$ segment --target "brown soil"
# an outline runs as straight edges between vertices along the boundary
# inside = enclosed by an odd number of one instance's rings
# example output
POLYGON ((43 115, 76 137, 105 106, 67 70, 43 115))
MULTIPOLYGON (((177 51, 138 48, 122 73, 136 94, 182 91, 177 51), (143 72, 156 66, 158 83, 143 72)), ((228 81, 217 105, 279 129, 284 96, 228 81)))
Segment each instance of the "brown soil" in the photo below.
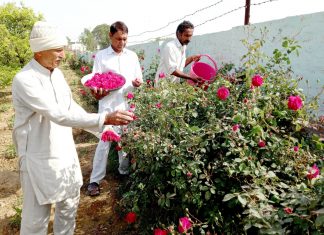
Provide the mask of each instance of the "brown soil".
MULTIPOLYGON (((88 133, 82 130, 74 129, 74 133, 84 181, 84 185, 81 189, 81 195, 76 224, 75 235, 103 235, 107 234, 111 235, 136 234, 133 227, 129 227, 123 219, 119 215, 116 210, 118 202, 117 191, 120 184, 119 180, 112 171, 108 172, 105 178, 101 184, 101 194, 96 197, 90 197, 86 195, 86 185, 88 184, 92 166, 92 160, 96 146, 96 140, 88 133)), ((18 158, 12 152, 12 139, 11 135, 12 131, 12 120, 14 113, 11 103, 11 93, 9 88, 5 91, 0 91, 0 185, 0 234, 7 235, 14 235, 19 234, 19 229, 11 224, 13 216, 17 214, 14 207, 21 208, 22 200, 22 191, 20 186, 18 168, 18 158)), ((75 81, 71 86, 71 90, 76 90, 75 80, 79 79, 75 73, 63 68, 63 71, 68 81, 75 81)), ((49 226, 49 234, 53 234, 51 229, 52 227, 52 220, 49 226)))

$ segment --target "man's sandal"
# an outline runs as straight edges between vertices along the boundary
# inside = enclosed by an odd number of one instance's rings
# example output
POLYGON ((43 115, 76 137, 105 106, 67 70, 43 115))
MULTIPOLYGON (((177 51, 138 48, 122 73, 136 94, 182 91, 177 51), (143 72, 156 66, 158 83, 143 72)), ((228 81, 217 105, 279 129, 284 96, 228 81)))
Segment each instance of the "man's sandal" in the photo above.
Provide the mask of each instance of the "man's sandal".
POLYGON ((87 188, 87 195, 92 196, 98 196, 100 193, 100 189, 99 184, 95 183, 97 182, 93 182, 89 184, 87 188))

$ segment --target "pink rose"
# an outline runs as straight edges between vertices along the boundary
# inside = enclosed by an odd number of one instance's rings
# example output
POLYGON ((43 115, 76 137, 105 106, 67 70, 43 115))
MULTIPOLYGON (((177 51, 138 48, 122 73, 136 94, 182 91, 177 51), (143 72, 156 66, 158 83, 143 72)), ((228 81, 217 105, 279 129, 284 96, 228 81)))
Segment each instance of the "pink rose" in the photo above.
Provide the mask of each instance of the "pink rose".
POLYGON ((311 180, 311 179, 316 178, 319 176, 320 172, 320 171, 316 164, 314 164, 309 170, 307 176, 307 178, 311 180))
POLYGON ((101 138, 102 141, 105 142, 109 141, 110 142, 118 142, 122 139, 121 138, 118 134, 111 130, 110 130, 103 132, 101 138))
POLYGON ((223 86, 219 88, 217 92, 217 95, 219 99, 224 100, 225 100, 229 97, 230 93, 228 89, 225 87, 223 86))
POLYGON ((129 110, 130 112, 134 112, 136 107, 135 104, 130 104, 130 109, 129 110))
POLYGON ((179 219, 178 231, 181 233, 187 232, 188 229, 190 229, 192 225, 188 217, 183 217, 179 219))
POLYGON ((234 132, 239 131, 237 130, 241 127, 240 126, 239 124, 235 124, 232 128, 232 129, 234 132))
POLYGON ((285 213, 288 214, 292 214, 293 213, 293 209, 288 207, 284 208, 285 213))
POLYGON ((290 96, 288 99, 288 108, 295 111, 299 109, 303 106, 303 102, 301 98, 298 96, 290 96))
POLYGON ((165 73, 164 72, 160 72, 159 74, 159 78, 165 78, 165 73))
POLYGON ((134 98, 134 94, 131 92, 130 91, 127 95, 128 100, 129 99, 133 99, 134 98))
POLYGON ((263 83, 263 77, 257 74, 258 75, 254 75, 252 78, 252 85, 258 87, 262 85, 263 83))

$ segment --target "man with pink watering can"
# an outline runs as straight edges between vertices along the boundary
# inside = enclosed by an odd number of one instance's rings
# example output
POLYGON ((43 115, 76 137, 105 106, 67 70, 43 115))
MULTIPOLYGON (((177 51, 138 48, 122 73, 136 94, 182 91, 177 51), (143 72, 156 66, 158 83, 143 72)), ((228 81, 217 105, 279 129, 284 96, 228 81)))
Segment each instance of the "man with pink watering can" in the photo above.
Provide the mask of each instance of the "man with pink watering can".
POLYGON ((193 35, 194 25, 188 21, 184 21, 178 25, 176 32, 176 36, 177 38, 167 43, 161 51, 161 57, 160 61, 155 78, 154 84, 157 86, 160 79, 167 78, 172 82, 179 83, 181 78, 192 81, 194 83, 201 83, 203 79, 199 76, 194 76, 183 72, 184 67, 185 67, 194 61, 199 61, 201 56, 199 55, 194 55, 186 58, 186 48, 190 41, 193 35))

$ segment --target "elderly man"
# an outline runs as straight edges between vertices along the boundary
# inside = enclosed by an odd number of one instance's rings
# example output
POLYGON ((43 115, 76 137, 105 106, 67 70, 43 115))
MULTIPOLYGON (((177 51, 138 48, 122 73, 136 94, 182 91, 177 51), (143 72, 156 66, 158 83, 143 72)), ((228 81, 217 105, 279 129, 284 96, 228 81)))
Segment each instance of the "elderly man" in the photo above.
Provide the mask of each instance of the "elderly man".
POLYGON ((67 43, 65 37, 53 26, 45 22, 36 22, 31 32, 30 39, 30 45, 35 57, 13 78, 12 91, 13 101, 15 112, 15 122, 13 132, 13 138, 19 158, 20 175, 23 194, 23 203, 21 229, 20 234, 25 235, 44 235, 48 233, 48 224, 50 217, 52 203, 55 207, 54 226, 53 225, 54 234, 69 235, 74 233, 75 221, 80 194, 80 188, 82 184, 82 175, 72 134, 72 127, 83 128, 99 132, 103 130, 104 125, 125 125, 133 121, 133 114, 126 111, 116 111, 112 113, 91 114, 84 111, 72 98, 70 89, 61 71, 57 68, 65 55, 63 48, 67 43))
POLYGON ((192 76, 183 72, 184 67, 185 67, 194 61, 199 61, 201 56, 199 55, 194 55, 186 58, 186 48, 190 41, 193 35, 194 29, 194 25, 188 21, 184 21, 178 25, 176 32, 176 39, 173 40, 167 43, 161 51, 161 57, 160 61, 155 78, 154 84, 158 87, 159 80, 165 77, 169 78, 171 82, 179 83, 181 78, 195 82, 193 83, 198 83, 202 82, 202 78, 198 77, 192 76))

